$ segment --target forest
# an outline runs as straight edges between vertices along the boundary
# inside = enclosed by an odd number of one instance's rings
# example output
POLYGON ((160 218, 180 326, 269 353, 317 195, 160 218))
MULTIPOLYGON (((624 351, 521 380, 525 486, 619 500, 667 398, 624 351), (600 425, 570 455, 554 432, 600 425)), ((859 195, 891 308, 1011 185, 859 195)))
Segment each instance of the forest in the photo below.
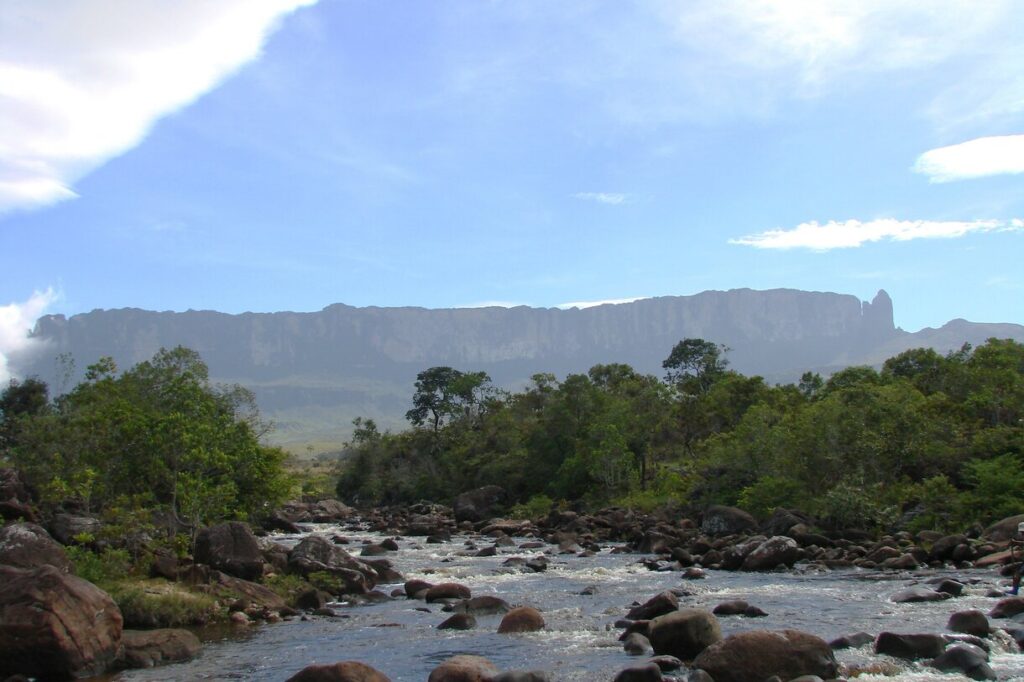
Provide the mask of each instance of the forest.
POLYGON ((539 373, 522 392, 497 390, 485 374, 435 366, 418 374, 408 428, 400 433, 380 432, 373 420, 357 419, 337 486, 339 498, 357 505, 403 504, 423 500, 448 501, 464 490, 491 484, 505 488, 519 515, 542 515, 554 507, 590 508, 617 505, 648 510, 667 505, 696 510, 711 504, 736 505, 763 519, 778 507, 802 509, 834 527, 958 529, 1021 512, 1024 495, 1024 344, 994 339, 944 355, 929 349, 911 349, 887 360, 880 370, 864 366, 849 367, 825 379, 808 371, 797 384, 769 386, 760 376, 745 376, 729 369, 727 348, 702 339, 683 339, 664 362, 664 377, 644 375, 623 364, 603 364, 562 379, 539 373))

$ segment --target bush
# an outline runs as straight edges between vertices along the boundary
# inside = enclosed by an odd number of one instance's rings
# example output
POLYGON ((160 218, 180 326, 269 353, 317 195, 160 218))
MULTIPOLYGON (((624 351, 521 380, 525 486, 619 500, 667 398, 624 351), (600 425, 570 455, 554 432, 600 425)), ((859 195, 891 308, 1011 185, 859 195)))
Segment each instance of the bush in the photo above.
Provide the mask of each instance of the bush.
POLYGON ((282 597, 289 605, 294 606, 297 596, 312 587, 309 582, 296 575, 274 574, 264 579, 264 585, 282 597))
POLYGON ((1024 496, 1024 467, 1019 458, 1011 454, 1005 454, 990 460, 975 460, 967 463, 964 468, 966 477, 971 488, 961 496, 961 514, 966 518, 979 521, 983 524, 1020 513, 1021 501, 1024 496))
POLYGON ((897 509, 881 502, 883 487, 880 483, 869 486, 859 485, 849 481, 842 481, 826 493, 818 503, 818 515, 824 518, 834 527, 844 529, 857 529, 874 530, 889 526, 897 519, 897 509))
POLYGON ((789 508, 802 508, 804 504, 803 486, 795 480, 772 476, 767 476, 760 479, 755 483, 743 489, 739 497, 738 506, 760 519, 767 519, 778 507, 789 508))
POLYGON ((132 568, 131 558, 127 550, 107 548, 98 553, 81 546, 67 546, 66 551, 73 564, 75 575, 102 588, 111 584, 125 579, 131 574, 132 568))
POLYGON ((538 494, 530 498, 527 502, 513 506, 509 511, 509 515, 513 518, 520 519, 536 519, 546 516, 550 511, 554 504, 554 500, 548 496, 543 494, 538 494))
POLYGON ((153 586, 137 582, 135 583, 119 583, 111 586, 107 591, 117 604, 123 616, 125 627, 159 628, 204 625, 214 620, 222 613, 215 599, 208 595, 191 593, 178 589, 159 589, 153 586))

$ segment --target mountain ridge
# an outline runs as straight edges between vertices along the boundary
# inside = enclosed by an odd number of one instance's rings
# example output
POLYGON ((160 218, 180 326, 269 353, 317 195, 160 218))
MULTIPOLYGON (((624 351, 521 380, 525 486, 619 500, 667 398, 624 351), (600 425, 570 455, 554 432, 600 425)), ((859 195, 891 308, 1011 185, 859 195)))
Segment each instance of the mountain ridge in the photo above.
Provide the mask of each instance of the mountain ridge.
POLYGON ((45 351, 12 357, 12 365, 22 375, 34 374, 51 382, 59 375, 52 358, 70 352, 82 368, 102 356, 111 356, 123 368, 149 358, 159 347, 188 346, 203 355, 213 379, 252 387, 262 411, 280 424, 279 441, 340 440, 347 436, 353 416, 373 417, 385 426, 398 428, 409 405, 416 373, 435 364, 488 372, 498 386, 519 389, 537 372, 550 372, 560 378, 599 363, 624 362, 643 372, 661 374, 661 362, 681 338, 698 337, 729 346, 731 367, 746 374, 759 374, 773 382, 794 381, 805 370, 828 372, 853 364, 877 364, 907 348, 926 345, 944 352, 994 336, 1024 340, 1024 325, 972 323, 955 319, 940 328, 911 333, 894 326, 892 300, 883 289, 869 303, 847 294, 780 289, 737 289, 684 296, 666 296, 581 308, 487 307, 483 308, 357 307, 335 302, 316 312, 225 313, 209 310, 151 312, 140 308, 101 309, 66 317, 58 314, 40 318, 32 334, 45 351))

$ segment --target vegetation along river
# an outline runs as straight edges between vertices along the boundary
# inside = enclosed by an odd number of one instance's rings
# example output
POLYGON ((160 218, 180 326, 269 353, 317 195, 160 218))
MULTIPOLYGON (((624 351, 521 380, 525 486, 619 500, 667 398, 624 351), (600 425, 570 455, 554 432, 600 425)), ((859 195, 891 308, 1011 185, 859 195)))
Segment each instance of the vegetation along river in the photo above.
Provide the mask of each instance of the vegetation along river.
MULTIPOLYGON (((684 580, 680 571, 650 571, 640 561, 644 555, 614 552, 610 544, 593 556, 561 555, 553 544, 527 550, 518 546, 535 538, 516 538, 516 546, 500 548, 495 557, 467 557, 467 536, 457 536, 447 543, 425 544, 422 538, 402 538, 390 560, 406 579, 461 582, 472 590, 473 596, 496 595, 514 605, 530 605, 542 611, 546 626, 540 633, 497 635, 501 615, 479 616, 476 629, 461 631, 436 629, 448 616, 439 605, 403 598, 367 605, 332 604, 339 617, 313 616, 259 627, 206 645, 201 656, 192 662, 154 669, 123 672, 112 679, 124 682, 148 680, 283 680, 309 664, 356 660, 372 665, 393 680, 426 680, 431 670, 448 657, 463 653, 486 656, 501 670, 545 670, 553 680, 611 680, 619 670, 647 659, 625 654, 615 622, 625 616, 631 605, 673 588, 685 591, 679 605, 710 609, 724 601, 743 599, 767 612, 763 618, 719 617, 724 635, 752 629, 798 629, 828 640, 857 632, 943 633, 951 612, 972 609, 988 612, 999 599, 985 595, 994 588, 1004 589, 1005 581, 995 571, 982 569, 883 573, 856 569, 829 571, 800 570, 763 573, 707 571, 705 579, 684 580), (940 576, 954 578, 968 585, 961 596, 941 602, 898 604, 889 599, 895 592, 940 576), (502 565, 510 556, 533 557, 546 554, 550 562, 546 572, 524 572, 502 565)), ((835 652, 847 675, 857 672, 861 680, 923 681, 965 679, 914 663, 874 654, 870 645, 835 652), (864 665, 874 672, 859 673, 864 665)), ((999 631, 990 638, 990 664, 1001 680, 1024 679, 1024 660, 1012 638, 999 631)), ((380 542, 383 535, 320 524, 311 531, 325 536, 344 535, 356 550, 362 541, 380 542)), ((292 547, 301 535, 277 535, 273 540, 292 547)), ((491 545, 488 538, 479 538, 478 546, 491 545)), ((385 593, 402 586, 379 586, 385 593)))

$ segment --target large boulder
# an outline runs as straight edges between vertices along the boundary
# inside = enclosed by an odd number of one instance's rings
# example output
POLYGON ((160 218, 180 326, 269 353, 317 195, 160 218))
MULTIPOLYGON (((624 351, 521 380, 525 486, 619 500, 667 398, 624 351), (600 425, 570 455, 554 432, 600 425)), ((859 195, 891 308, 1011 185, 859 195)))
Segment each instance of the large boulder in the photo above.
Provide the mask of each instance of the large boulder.
POLYGON ((201 649, 201 643, 196 635, 185 629, 160 629, 156 630, 126 630, 122 631, 121 650, 114 666, 120 668, 150 668, 170 663, 186 661, 196 657, 201 649))
POLYGON ((991 631, 991 627, 987 618, 984 613, 979 610, 966 610, 956 612, 951 615, 947 623, 947 629, 956 632, 974 635, 980 637, 987 637, 991 631))
POLYGON ((326 499, 319 501, 313 505, 310 511, 313 521, 319 523, 329 523, 344 520, 350 517, 354 513, 353 509, 335 499, 326 499))
POLYGON ((533 632, 541 630, 545 628, 545 622, 540 612, 536 608, 525 606, 515 608, 504 615, 499 625, 498 633, 505 634, 529 632, 533 632))
POLYGON ((987 539, 994 542, 1004 542, 1016 536, 1018 524, 1024 523, 1024 514, 1009 517, 1001 520, 991 525, 983 531, 983 536, 987 539))
POLYGON ((990 617, 995 619, 1010 618, 1024 612, 1024 597, 1014 596, 1000 600, 989 612, 990 617))
POLYGON ((15 523, 0 527, 0 564, 22 568, 32 568, 45 565, 51 565, 63 572, 69 572, 72 566, 64 548, 51 537, 44 528, 33 523, 15 523))
POLYGON ((428 678, 428 682, 487 682, 499 672, 492 662, 482 656, 468 655, 456 655, 444 661, 432 670, 428 678))
POLYGON ((946 647, 946 641, 942 636, 933 634, 903 634, 888 632, 883 632, 878 635, 875 641, 875 653, 888 655, 907 660, 914 660, 934 658, 940 655, 946 647))
POLYGON ((0 469, 0 501, 15 500, 25 504, 29 503, 33 500, 33 496, 29 486, 18 470, 13 468, 5 467, 0 469))
POLYGON ((455 499, 453 505, 454 518, 458 522, 466 521, 475 522, 483 521, 493 517, 505 502, 507 497, 506 491, 499 486, 489 485, 460 494, 455 499))
POLYGON ((512 607, 504 600, 498 597, 491 595, 481 595, 483 596, 473 597, 459 602, 453 606, 452 611, 456 613, 465 613, 476 616, 499 614, 507 613, 512 607))
POLYGON ((749 513, 734 507, 716 505, 708 508, 704 513, 701 527, 701 531, 709 535, 726 535, 750 532, 757 528, 757 522, 749 513))
POLYGON ((452 583, 441 583, 431 587, 426 590, 425 601, 429 603, 451 600, 466 600, 472 597, 470 588, 458 583, 452 583))
POLYGON ((355 661, 345 661, 327 665, 312 665, 308 666, 289 678, 286 682, 390 682, 388 678, 380 672, 372 667, 363 663, 355 661))
POLYGON ((220 524, 200 530, 196 540, 194 557, 196 562, 209 565, 228 574, 246 580, 255 580, 263 575, 264 558, 256 538, 247 524, 235 521, 220 524))
POLYGON ((935 541, 932 546, 929 555, 929 560, 943 561, 952 558, 954 552, 958 546, 968 544, 968 538, 964 535, 958 534, 943 537, 935 541))
POLYGON ((62 679, 100 674, 109 667, 117 655, 121 641, 123 621, 120 611, 109 595, 87 581, 65 573, 50 564, 30 569, 0 566, 0 678, 10 675, 19 674, 46 679, 62 679))
POLYGON ((709 673, 716 682, 761 682, 773 676, 788 680, 809 675, 817 676, 823 679, 832 679, 837 676, 838 666, 831 648, 825 641, 811 634, 793 630, 778 631, 753 631, 735 634, 705 649, 694 661, 694 667, 709 673))
POLYGON ((722 639, 721 629, 717 618, 706 610, 687 608, 654 618, 650 624, 649 638, 656 654, 667 654, 683 660, 692 660, 707 647, 722 639))
POLYGON ((772 515, 761 527, 762 532, 770 536, 786 535, 792 538, 791 529, 795 526, 801 525, 806 526, 810 524, 811 519, 806 515, 797 511, 780 508, 776 508, 772 515))
POLYGON ((54 515, 50 525, 50 531, 53 538, 64 545, 70 545, 77 542, 77 538, 87 537, 95 538, 102 528, 102 523, 99 519, 87 516, 63 513, 59 513, 54 515))
POLYGON ((938 670, 949 673, 960 673, 974 680, 994 680, 998 678, 988 663, 987 654, 981 649, 971 645, 959 644, 951 647, 931 661, 930 665, 938 670))
POLYGON ((763 542, 745 557, 742 567, 743 571, 761 571, 770 570, 780 565, 791 567, 802 556, 802 552, 795 540, 785 536, 774 536, 763 542))
POLYGON ((334 544, 323 537, 311 535, 303 539, 290 553, 288 566, 290 571, 306 576, 312 573, 322 571, 341 579, 344 583, 346 594, 366 594, 376 585, 377 575, 372 567, 354 558, 339 546, 334 544))

